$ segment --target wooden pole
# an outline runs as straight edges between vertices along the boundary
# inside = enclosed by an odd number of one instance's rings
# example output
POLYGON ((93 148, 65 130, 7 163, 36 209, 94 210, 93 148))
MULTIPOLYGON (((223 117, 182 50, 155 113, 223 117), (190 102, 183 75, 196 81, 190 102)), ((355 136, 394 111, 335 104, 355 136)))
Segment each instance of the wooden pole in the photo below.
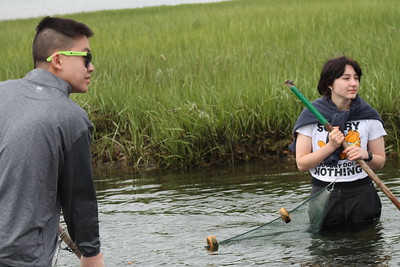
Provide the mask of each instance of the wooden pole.
POLYGON ((81 254, 79 250, 75 244, 72 240, 66 229, 65 229, 60 223, 58 229, 58 234, 60 238, 68 247, 79 259, 81 258, 81 254))

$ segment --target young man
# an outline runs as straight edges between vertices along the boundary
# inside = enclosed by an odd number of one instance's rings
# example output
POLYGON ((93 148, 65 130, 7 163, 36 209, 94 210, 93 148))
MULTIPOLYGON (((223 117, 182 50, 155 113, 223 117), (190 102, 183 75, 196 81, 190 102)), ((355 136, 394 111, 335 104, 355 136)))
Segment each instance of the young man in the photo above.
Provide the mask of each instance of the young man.
POLYGON ((37 267, 51 266, 53 257, 57 247, 57 233, 61 208, 70 234, 82 254, 81 266, 104 266, 104 261, 100 249, 97 202, 92 176, 90 141, 93 127, 85 111, 75 104, 68 96, 72 93, 86 93, 94 67, 91 62, 91 52, 88 38, 94 34, 86 25, 69 19, 46 17, 38 25, 32 48, 35 68, 22 79, 0 82, 0 252, 0 266, 37 267))

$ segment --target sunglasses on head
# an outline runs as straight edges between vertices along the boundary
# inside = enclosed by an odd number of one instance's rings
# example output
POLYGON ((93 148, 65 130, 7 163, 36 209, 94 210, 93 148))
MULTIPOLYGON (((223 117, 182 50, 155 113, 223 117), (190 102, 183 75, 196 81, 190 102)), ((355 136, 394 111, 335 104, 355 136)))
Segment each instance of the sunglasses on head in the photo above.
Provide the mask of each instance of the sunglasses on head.
POLYGON ((67 56, 81 56, 85 58, 85 67, 88 68, 92 60, 92 54, 89 52, 70 51, 69 51, 60 51, 55 53, 46 59, 49 63, 52 59, 53 55, 57 54, 61 54, 67 56))

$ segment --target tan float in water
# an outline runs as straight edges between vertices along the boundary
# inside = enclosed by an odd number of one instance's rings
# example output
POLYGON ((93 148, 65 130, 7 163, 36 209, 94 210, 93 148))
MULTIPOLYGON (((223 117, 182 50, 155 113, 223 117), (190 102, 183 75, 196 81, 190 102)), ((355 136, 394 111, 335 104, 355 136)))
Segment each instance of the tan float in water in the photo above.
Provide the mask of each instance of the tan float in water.
POLYGON ((281 216, 282 220, 286 223, 289 223, 291 220, 291 218, 288 212, 285 208, 282 208, 278 211, 281 216))
POLYGON ((207 248, 208 251, 217 251, 219 246, 216 236, 212 235, 211 235, 206 238, 207 244, 206 248, 207 248))

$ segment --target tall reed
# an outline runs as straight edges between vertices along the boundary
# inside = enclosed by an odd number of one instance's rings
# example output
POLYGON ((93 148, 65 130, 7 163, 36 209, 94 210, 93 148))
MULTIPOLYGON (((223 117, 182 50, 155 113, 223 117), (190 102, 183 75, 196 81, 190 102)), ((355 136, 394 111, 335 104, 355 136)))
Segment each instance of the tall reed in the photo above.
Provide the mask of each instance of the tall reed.
MULTIPOLYGON (((298 1, 294 0, 244 0, 207 4, 97 12, 65 16, 85 22, 95 30, 91 43, 96 68, 90 93, 73 96, 76 101, 87 109, 96 126, 94 152, 98 158, 105 160, 123 158, 131 160, 135 166, 189 167, 215 163, 229 163, 276 154, 284 154, 291 139, 291 130, 295 120, 303 107, 283 84, 286 79, 292 79, 309 99, 318 98, 316 86, 323 62, 330 57, 344 54, 358 60, 363 69, 360 95, 380 112, 384 119, 388 133, 387 142, 390 151, 400 152, 399 138, 400 114, 396 105, 400 96, 396 86, 399 82, 400 36, 400 9, 395 0, 380 1, 370 0, 345 1, 311 0, 298 1)), ((5 51, 0 68, 0 80, 20 77, 31 68, 30 49, 34 25, 39 19, 1 22, 0 47, 5 51)))

